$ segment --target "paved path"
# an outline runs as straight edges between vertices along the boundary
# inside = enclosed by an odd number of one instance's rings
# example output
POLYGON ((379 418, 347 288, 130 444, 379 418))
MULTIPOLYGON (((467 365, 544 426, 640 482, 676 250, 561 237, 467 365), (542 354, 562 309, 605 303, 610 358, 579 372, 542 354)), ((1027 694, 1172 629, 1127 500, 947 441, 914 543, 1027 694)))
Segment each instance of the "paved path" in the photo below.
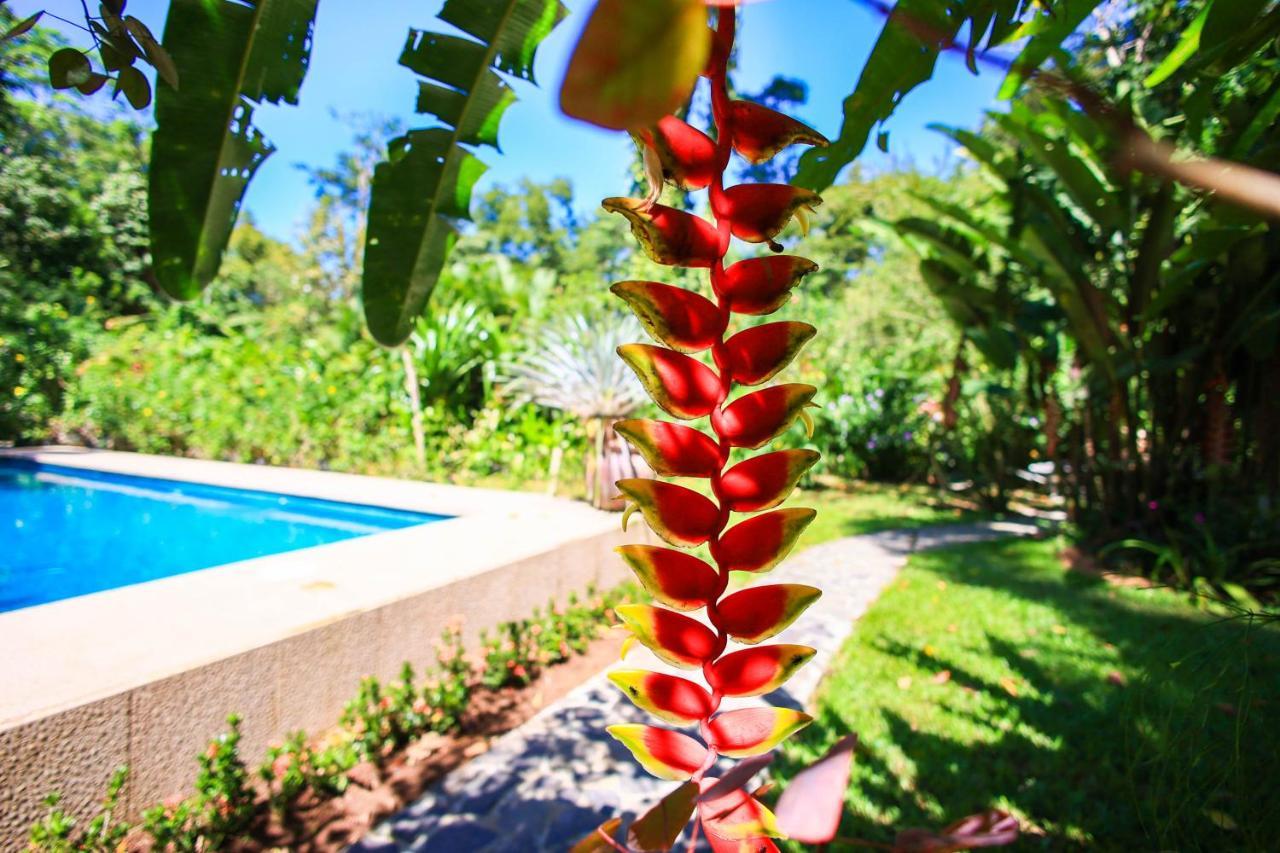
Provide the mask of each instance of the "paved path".
MULTIPOLYGON (((653 778, 641 769, 626 750, 603 731, 607 724, 652 721, 629 703, 603 674, 597 675, 514 730, 495 741, 488 752, 463 765, 352 848, 363 853, 402 850, 436 853, 528 853, 535 851, 564 851, 605 819, 620 813, 639 813, 674 784, 653 778)), ((805 583, 823 588, 824 594, 779 640, 816 647, 818 654, 779 690, 765 698, 773 704, 802 708, 809 703, 831 658, 851 632, 855 622, 895 576, 912 551, 1035 532, 1031 524, 991 522, 856 536, 814 546, 791 558, 769 576, 769 582, 805 583)), ((630 652, 625 666, 669 670, 642 647, 630 652)))

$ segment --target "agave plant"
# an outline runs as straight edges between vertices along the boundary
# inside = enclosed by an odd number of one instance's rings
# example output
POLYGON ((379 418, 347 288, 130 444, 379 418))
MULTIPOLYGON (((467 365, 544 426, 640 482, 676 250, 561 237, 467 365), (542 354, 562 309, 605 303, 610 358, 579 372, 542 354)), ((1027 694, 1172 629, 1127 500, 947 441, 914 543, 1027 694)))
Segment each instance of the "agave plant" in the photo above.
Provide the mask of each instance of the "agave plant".
POLYGON ((582 421, 590 446, 586 467, 586 489, 588 501, 599 508, 620 510, 623 506, 612 484, 619 479, 639 475, 644 465, 614 433, 612 424, 634 413, 646 400, 645 392, 633 375, 616 356, 616 348, 643 333, 638 322, 628 315, 614 314, 592 318, 579 314, 551 323, 539 333, 533 345, 508 367, 507 390, 520 399, 572 414, 582 421))

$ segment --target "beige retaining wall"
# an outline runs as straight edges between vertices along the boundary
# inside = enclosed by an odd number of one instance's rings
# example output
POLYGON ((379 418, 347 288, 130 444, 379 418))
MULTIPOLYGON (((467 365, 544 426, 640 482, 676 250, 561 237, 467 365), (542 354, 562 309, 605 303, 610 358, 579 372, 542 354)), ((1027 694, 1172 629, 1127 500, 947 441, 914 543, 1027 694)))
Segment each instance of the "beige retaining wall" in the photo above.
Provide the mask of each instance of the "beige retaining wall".
MULTIPOLYGON (((266 558, 0 614, 0 849, 22 848, 30 824, 45 812, 41 801, 50 790, 59 790, 68 811, 79 816, 94 810, 115 767, 131 767, 125 802, 130 816, 173 795, 188 793, 195 774, 195 757, 232 711, 243 714, 243 753, 251 763, 292 729, 318 730, 333 725, 364 674, 392 678, 406 659, 420 666, 433 658, 433 643, 451 617, 463 615, 470 644, 480 630, 526 615, 553 596, 563 602, 569 592, 618 583, 626 572, 612 549, 645 534, 618 530, 618 516, 544 498, 327 474, 293 490, 279 469, 233 466, 204 481, 255 483, 272 480, 274 490, 319 497, 345 495, 347 500, 463 514, 457 519, 266 558)), ((197 479, 210 471, 152 457, 110 454, 96 459, 77 458, 79 467, 163 471, 172 479, 197 479)), ((66 456, 46 454, 40 459, 66 465, 66 456)))

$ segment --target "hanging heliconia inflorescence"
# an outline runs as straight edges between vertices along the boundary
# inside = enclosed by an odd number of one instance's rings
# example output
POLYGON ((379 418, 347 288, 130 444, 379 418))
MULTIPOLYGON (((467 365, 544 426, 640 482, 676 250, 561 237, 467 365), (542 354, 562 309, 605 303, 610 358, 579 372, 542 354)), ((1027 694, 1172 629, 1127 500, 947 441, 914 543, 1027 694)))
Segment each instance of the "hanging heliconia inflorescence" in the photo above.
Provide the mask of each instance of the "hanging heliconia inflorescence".
POLYGON ((612 286, 661 346, 636 343, 618 348, 657 405, 681 422, 709 418, 711 433, 672 421, 624 420, 615 426, 661 477, 708 479, 711 499, 692 489, 655 479, 626 479, 616 483, 632 511, 641 511, 652 530, 673 547, 626 545, 618 550, 659 605, 629 605, 617 610, 638 641, 672 666, 701 671, 707 687, 686 678, 642 670, 614 670, 610 678, 638 706, 669 725, 693 729, 694 733, 647 725, 614 725, 609 730, 654 776, 687 782, 674 796, 694 812, 714 850, 772 850, 779 833, 772 813, 745 789, 708 791, 717 780, 708 775, 719 756, 738 758, 764 753, 812 720, 803 712, 766 706, 720 712, 722 698, 759 696, 777 688, 815 653, 807 646, 767 643, 821 595, 817 588, 794 584, 758 585, 725 595, 731 571, 766 573, 784 558, 816 513, 809 508, 778 509, 820 454, 808 449, 775 450, 730 463, 734 448, 757 450, 783 434, 799 418, 813 431, 806 411, 817 389, 805 384, 777 384, 730 399, 735 385, 760 386, 778 375, 816 331, 806 323, 786 321, 752 326, 730 335, 731 315, 770 315, 788 301, 791 290, 817 265, 803 258, 775 253, 724 266, 731 236, 781 252, 777 237, 793 218, 807 231, 807 216, 822 200, 810 191, 782 184, 723 185, 733 150, 751 163, 766 162, 792 143, 827 144, 822 136, 797 121, 755 103, 730 99, 726 69, 734 41, 735 9, 719 8, 708 65, 715 139, 670 115, 638 135, 653 189, 646 199, 609 198, 603 207, 626 217, 649 258, 661 264, 709 270, 712 299, 682 288, 651 281, 625 281, 612 286), (657 203, 666 181, 688 190, 708 189, 712 221, 657 203), (682 551, 707 545, 712 563, 682 551), (711 627, 678 611, 704 610, 711 627), (732 513, 760 513, 732 525, 732 513), (709 351, 714 368, 693 356, 709 351), (728 652, 730 639, 744 647, 728 652))

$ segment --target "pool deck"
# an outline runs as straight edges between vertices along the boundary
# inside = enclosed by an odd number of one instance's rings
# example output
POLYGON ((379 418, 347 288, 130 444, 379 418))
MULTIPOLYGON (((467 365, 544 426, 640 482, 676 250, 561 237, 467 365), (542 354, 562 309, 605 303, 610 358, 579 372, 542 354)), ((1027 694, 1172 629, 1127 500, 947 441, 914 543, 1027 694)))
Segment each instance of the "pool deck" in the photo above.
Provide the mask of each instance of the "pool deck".
POLYGON ((448 618, 463 615, 469 636, 592 583, 613 584, 624 574, 611 548, 644 534, 621 535, 617 517, 577 503, 541 496, 352 475, 68 448, 0 450, 0 456, 68 467, 280 493, 453 516, 447 520, 221 566, 0 614, 0 802, 0 847, 20 840, 46 792, 59 787, 73 813, 99 798, 107 776, 122 763, 132 767, 126 802, 130 813, 177 793, 195 776, 193 756, 232 710, 244 714, 245 754, 255 761, 269 743, 293 728, 319 729, 333 724, 363 674, 393 675, 405 659, 425 663, 448 618))

